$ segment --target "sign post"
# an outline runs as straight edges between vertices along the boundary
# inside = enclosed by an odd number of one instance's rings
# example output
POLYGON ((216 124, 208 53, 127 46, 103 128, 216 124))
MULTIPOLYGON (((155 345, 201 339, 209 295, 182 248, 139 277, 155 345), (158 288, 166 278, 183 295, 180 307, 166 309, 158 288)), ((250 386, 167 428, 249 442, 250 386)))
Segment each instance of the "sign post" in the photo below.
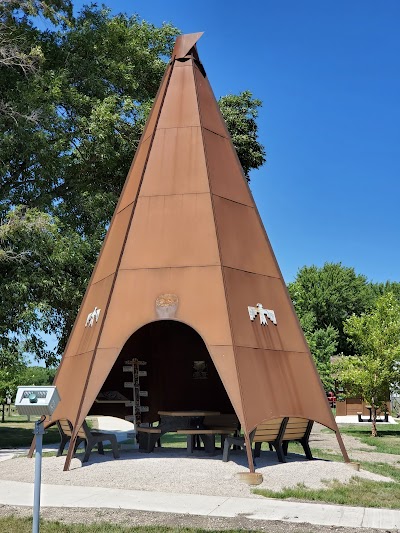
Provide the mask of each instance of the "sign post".
POLYGON ((36 439, 35 471, 34 486, 33 520, 32 529, 32 533, 39 533, 40 509, 41 477, 43 438, 44 432, 44 422, 47 416, 51 417, 60 400, 57 390, 55 386, 47 387, 31 386, 33 387, 18 387, 15 405, 19 414, 26 415, 39 415, 40 419, 35 422, 34 434, 36 439))

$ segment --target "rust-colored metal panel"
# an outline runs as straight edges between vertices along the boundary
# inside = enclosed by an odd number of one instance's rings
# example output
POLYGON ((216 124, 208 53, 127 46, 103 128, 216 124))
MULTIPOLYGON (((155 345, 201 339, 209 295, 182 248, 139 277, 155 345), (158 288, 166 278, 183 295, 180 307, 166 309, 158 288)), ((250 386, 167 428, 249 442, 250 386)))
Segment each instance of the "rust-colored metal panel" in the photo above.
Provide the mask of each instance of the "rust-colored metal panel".
POLYGON ((208 177, 203 145, 201 129, 198 127, 182 128, 161 129, 156 132, 152 149, 147 165, 145 176, 141 189, 140 196, 204 193, 209 193, 208 177))
POLYGON ((121 255, 123 245, 128 228, 132 212, 131 207, 128 207, 116 214, 107 234, 106 241, 98 262, 93 279, 93 284, 111 275, 116 271, 120 255, 121 255))
POLYGON ((203 137, 209 176, 211 192, 215 195, 223 197, 248 206, 253 206, 254 202, 250 192, 241 168, 238 164, 237 156, 230 140, 205 129, 203 129, 203 137))
POLYGON ((228 346, 210 345, 209 350, 223 384, 238 417, 242 425, 244 424, 244 418, 242 398, 239 383, 236 363, 236 359, 232 345, 228 346))
POLYGON ((250 273, 230 268, 224 268, 224 278, 233 335, 235 345, 274 350, 283 350, 308 353, 308 347, 291 304, 286 287, 282 279, 250 273), (257 303, 261 303, 265 309, 274 310, 277 321, 276 326, 267 318, 267 325, 261 325, 259 315, 251 322, 248 310, 248 306, 256 307, 257 303))
POLYGON ((199 39, 200 39, 204 32, 196 32, 198 33, 187 34, 181 35, 177 37, 173 51, 172 58, 176 58, 176 59, 185 57, 189 52, 196 44, 199 39))
POLYGON ((95 348, 104 318, 105 309, 110 292, 113 280, 113 276, 111 275, 94 284, 91 285, 82 305, 82 311, 80 315, 79 320, 74 327, 73 334, 67 347, 64 357, 72 357, 95 349, 95 348), (92 326, 86 325, 87 315, 93 312, 95 308, 100 309, 97 323, 95 319, 92 326))
POLYGON ((200 121, 197 103, 197 99, 193 75, 193 67, 189 65, 179 68, 174 68, 170 80, 169 85, 162 108, 157 128, 192 127, 200 127, 200 121))
POLYGON ((132 165, 129 171, 128 176, 117 207, 116 212, 120 212, 133 203, 137 198, 140 182, 142 178, 144 170, 149 153, 149 149, 151 145, 151 137, 141 142, 132 165))
POLYGON ((229 139, 229 134, 226 126, 221 114, 214 95, 208 80, 199 69, 195 65, 194 70, 194 76, 196 87, 197 95, 202 127, 229 139))
POLYGON ((59 393, 61 400, 52 416, 52 420, 56 420, 65 418, 73 422, 75 421, 84 392, 85 385, 93 355, 93 351, 70 357, 64 357, 61 363, 59 372, 55 380, 55 384, 59 393))
POLYGON ((201 336, 207 345, 232 345, 232 341, 228 318, 222 275, 220 267, 189 267, 185 268, 148 269, 132 271, 128 270, 120 270, 116 282, 99 346, 101 348, 117 347, 121 348, 132 333, 142 326, 159 318, 156 308, 156 298, 163 294, 175 294, 178 298, 177 310, 172 319, 181 321, 193 327, 201 336))
POLYGON ((219 265, 219 256, 210 196, 209 194, 188 194, 182 195, 140 197, 136 207, 135 214, 128 236, 127 244, 121 264, 121 269, 174 267, 208 265, 219 265))
POLYGON ((221 261, 224 266, 274 277, 280 277, 280 272, 275 260, 274 254, 254 208, 214 195, 213 199, 214 211, 220 246, 221 261))
POLYGON ((99 393, 103 384, 103 380, 96 379, 97 376, 107 376, 114 364, 118 356, 119 352, 116 348, 112 349, 97 349, 96 356, 93 361, 90 371, 90 375, 93 379, 89 379, 84 392, 80 416, 71 421, 78 426, 77 427, 81 426, 87 414, 99 393))
POLYGON ((167 68, 162 80, 158 91, 151 111, 146 125, 142 137, 142 142, 152 136, 159 118, 159 114, 164 102, 164 98, 168 87, 173 66, 170 63, 167 68))
POLYGON ((255 349, 244 347, 237 347, 235 351, 243 404, 245 430, 250 431, 258 424, 265 420, 286 416, 301 417, 316 421, 335 430, 336 426, 334 419, 314 366, 308 354, 287 351, 255 349))

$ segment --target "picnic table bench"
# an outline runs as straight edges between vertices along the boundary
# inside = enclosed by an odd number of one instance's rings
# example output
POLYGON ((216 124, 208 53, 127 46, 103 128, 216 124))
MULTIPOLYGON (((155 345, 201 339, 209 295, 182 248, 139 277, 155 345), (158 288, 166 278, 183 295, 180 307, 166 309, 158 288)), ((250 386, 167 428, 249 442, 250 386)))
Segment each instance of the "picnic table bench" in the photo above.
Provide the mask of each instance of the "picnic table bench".
MULTIPOLYGON (((372 407, 367 405, 368 406, 364 406, 368 409, 369 413, 369 416, 367 420, 362 417, 363 413, 361 412, 357 412, 358 420, 358 422, 372 422, 372 407)), ((380 412, 379 417, 377 415, 376 421, 379 422, 388 422, 389 413, 386 411, 387 412, 383 413, 384 417, 382 421, 381 414, 380 412)))
POLYGON ((183 434, 187 436, 187 447, 188 453, 193 453, 195 446, 200 444, 200 440, 203 442, 206 453, 211 454, 215 453, 215 439, 216 435, 221 435, 221 447, 223 448, 225 437, 229 435, 236 435, 239 428, 239 422, 235 414, 221 414, 217 412, 197 411, 190 411, 174 412, 160 411, 160 424, 156 427, 145 427, 139 426, 137 430, 139 438, 139 451, 145 452, 149 453, 153 451, 156 444, 160 439, 163 434, 171 432, 179 434, 183 434))

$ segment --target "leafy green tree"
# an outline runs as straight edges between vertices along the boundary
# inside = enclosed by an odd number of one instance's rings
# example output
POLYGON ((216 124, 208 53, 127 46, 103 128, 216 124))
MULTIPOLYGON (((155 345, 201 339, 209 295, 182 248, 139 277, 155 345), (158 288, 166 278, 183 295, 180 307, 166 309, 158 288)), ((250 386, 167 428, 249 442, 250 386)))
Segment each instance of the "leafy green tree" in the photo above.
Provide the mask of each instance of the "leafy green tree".
POLYGON ((32 353, 39 359, 44 359, 49 366, 57 362, 56 354, 48 349, 41 333, 55 333, 62 343, 65 342, 67 333, 72 326, 78 306, 90 275, 90 266, 94 263, 97 251, 93 247, 91 242, 86 242, 74 232, 62 226, 57 219, 34 208, 26 209, 20 206, 9 213, 0 228, 0 283, 2 294, 2 304, 0 308, 0 369, 1 367, 1 353, 22 352, 32 353))
POLYGON ((36 122, 37 116, 37 110, 20 111, 18 95, 14 91, 17 84, 36 72, 43 59, 42 49, 28 37, 32 29, 28 22, 28 17, 33 16, 47 19, 55 24, 61 20, 68 21, 72 15, 72 3, 68 0, 53 0, 49 1, 41 0, 0 0, 0 69, 2 74, 0 84, 2 90, 0 100, 0 116, 15 123, 22 122, 36 122))
POLYGON ((307 313, 299 318, 300 322, 312 355, 325 390, 326 391, 335 390, 335 380, 332 374, 331 363, 331 358, 337 354, 337 343, 338 333, 336 329, 331 326, 321 329, 316 328, 316 317, 311 313, 307 313))
POLYGON ((39 386, 44 385, 44 386, 52 384, 56 373, 56 368, 52 367, 47 368, 39 366, 26 366, 20 373, 18 377, 19 381, 18 385, 32 385, 39 386))
MULTIPOLYGON (((25 2, 0 0, 0 50, 6 50, 9 59, 0 63, 0 291, 4 300, 0 312, 0 350, 28 351, 52 365, 56 355, 62 352, 110 220, 176 37, 180 31, 169 23, 158 27, 140 19, 137 15, 111 15, 109 10, 92 5, 84 7, 76 18, 71 17, 71 3, 67 0, 44 1, 30 0, 25 2), (55 354, 47 351, 42 332, 56 334, 59 344, 55 354), (55 24, 41 31, 30 15, 46 16, 55 24), (11 60, 12 50, 19 52, 19 63, 11 60)), ((235 97, 228 96, 221 99, 221 105, 246 173, 262 164, 265 158, 264 149, 257 141, 256 115, 260 103, 247 91, 235 97)))
POLYGON ((2 422, 5 422, 5 407, 7 403, 14 400, 17 391, 17 387, 21 385, 52 385, 55 376, 56 368, 47 368, 36 366, 26 366, 24 359, 19 353, 10 353, 6 356, 6 350, 2 350, 3 355, 0 367, 0 403, 2 406, 2 422))
POLYGON ((258 140, 258 128, 256 120, 258 116, 258 109, 262 104, 261 100, 253 98, 251 91, 244 91, 238 95, 228 95, 220 98, 218 103, 222 114, 226 123, 243 169, 248 181, 250 170, 261 167, 266 162, 265 150, 258 140))
POLYGON ((353 347, 346 337, 343 325, 345 320, 353 314, 359 315, 372 308, 375 298, 366 277, 355 273, 353 268, 346 267, 339 263, 325 263, 322 268, 315 266, 305 266, 300 269, 294 282, 288 284, 288 289, 296 311, 300 318, 309 312, 315 319, 315 330, 324 330, 330 326, 337 331, 338 351, 347 354, 353 354, 353 347))
POLYGON ((390 292, 394 295, 400 303, 400 282, 395 282, 387 281, 384 283, 370 283, 372 293, 373 293, 375 299, 390 292))
POLYGON ((15 396, 17 388, 19 384, 19 377, 20 373, 24 367, 24 362, 22 357, 18 351, 2 349, 0 353, 0 403, 2 406, 2 417, 1 421, 5 422, 5 407, 8 401, 11 401, 15 396))
POLYGON ((400 303, 391 292, 379 297, 374 308, 370 313, 359 316, 353 315, 346 320, 344 330, 355 347, 357 355, 348 357, 341 356, 334 365, 338 380, 341 384, 347 396, 359 396, 371 406, 372 430, 372 436, 377 436, 376 417, 378 409, 385 409, 385 402, 388 398, 389 391, 396 392, 400 391, 400 303))

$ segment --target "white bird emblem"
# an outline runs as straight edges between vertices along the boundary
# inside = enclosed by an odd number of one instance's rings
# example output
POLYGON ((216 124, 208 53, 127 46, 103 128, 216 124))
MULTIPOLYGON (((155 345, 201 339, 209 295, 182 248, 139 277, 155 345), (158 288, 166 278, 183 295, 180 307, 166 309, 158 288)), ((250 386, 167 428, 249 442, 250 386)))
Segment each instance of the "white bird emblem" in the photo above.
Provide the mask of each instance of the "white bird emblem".
POLYGON ((248 306, 248 310, 251 321, 254 321, 258 314, 260 318, 260 325, 268 325, 267 318, 274 324, 277 325, 277 322, 274 310, 264 309, 261 303, 259 303, 254 307, 248 306))
POLYGON ((87 315, 86 324, 85 322, 85 327, 90 326, 88 327, 92 327, 94 323, 94 321, 98 322, 99 317, 101 309, 98 309, 96 306, 93 311, 87 315))

